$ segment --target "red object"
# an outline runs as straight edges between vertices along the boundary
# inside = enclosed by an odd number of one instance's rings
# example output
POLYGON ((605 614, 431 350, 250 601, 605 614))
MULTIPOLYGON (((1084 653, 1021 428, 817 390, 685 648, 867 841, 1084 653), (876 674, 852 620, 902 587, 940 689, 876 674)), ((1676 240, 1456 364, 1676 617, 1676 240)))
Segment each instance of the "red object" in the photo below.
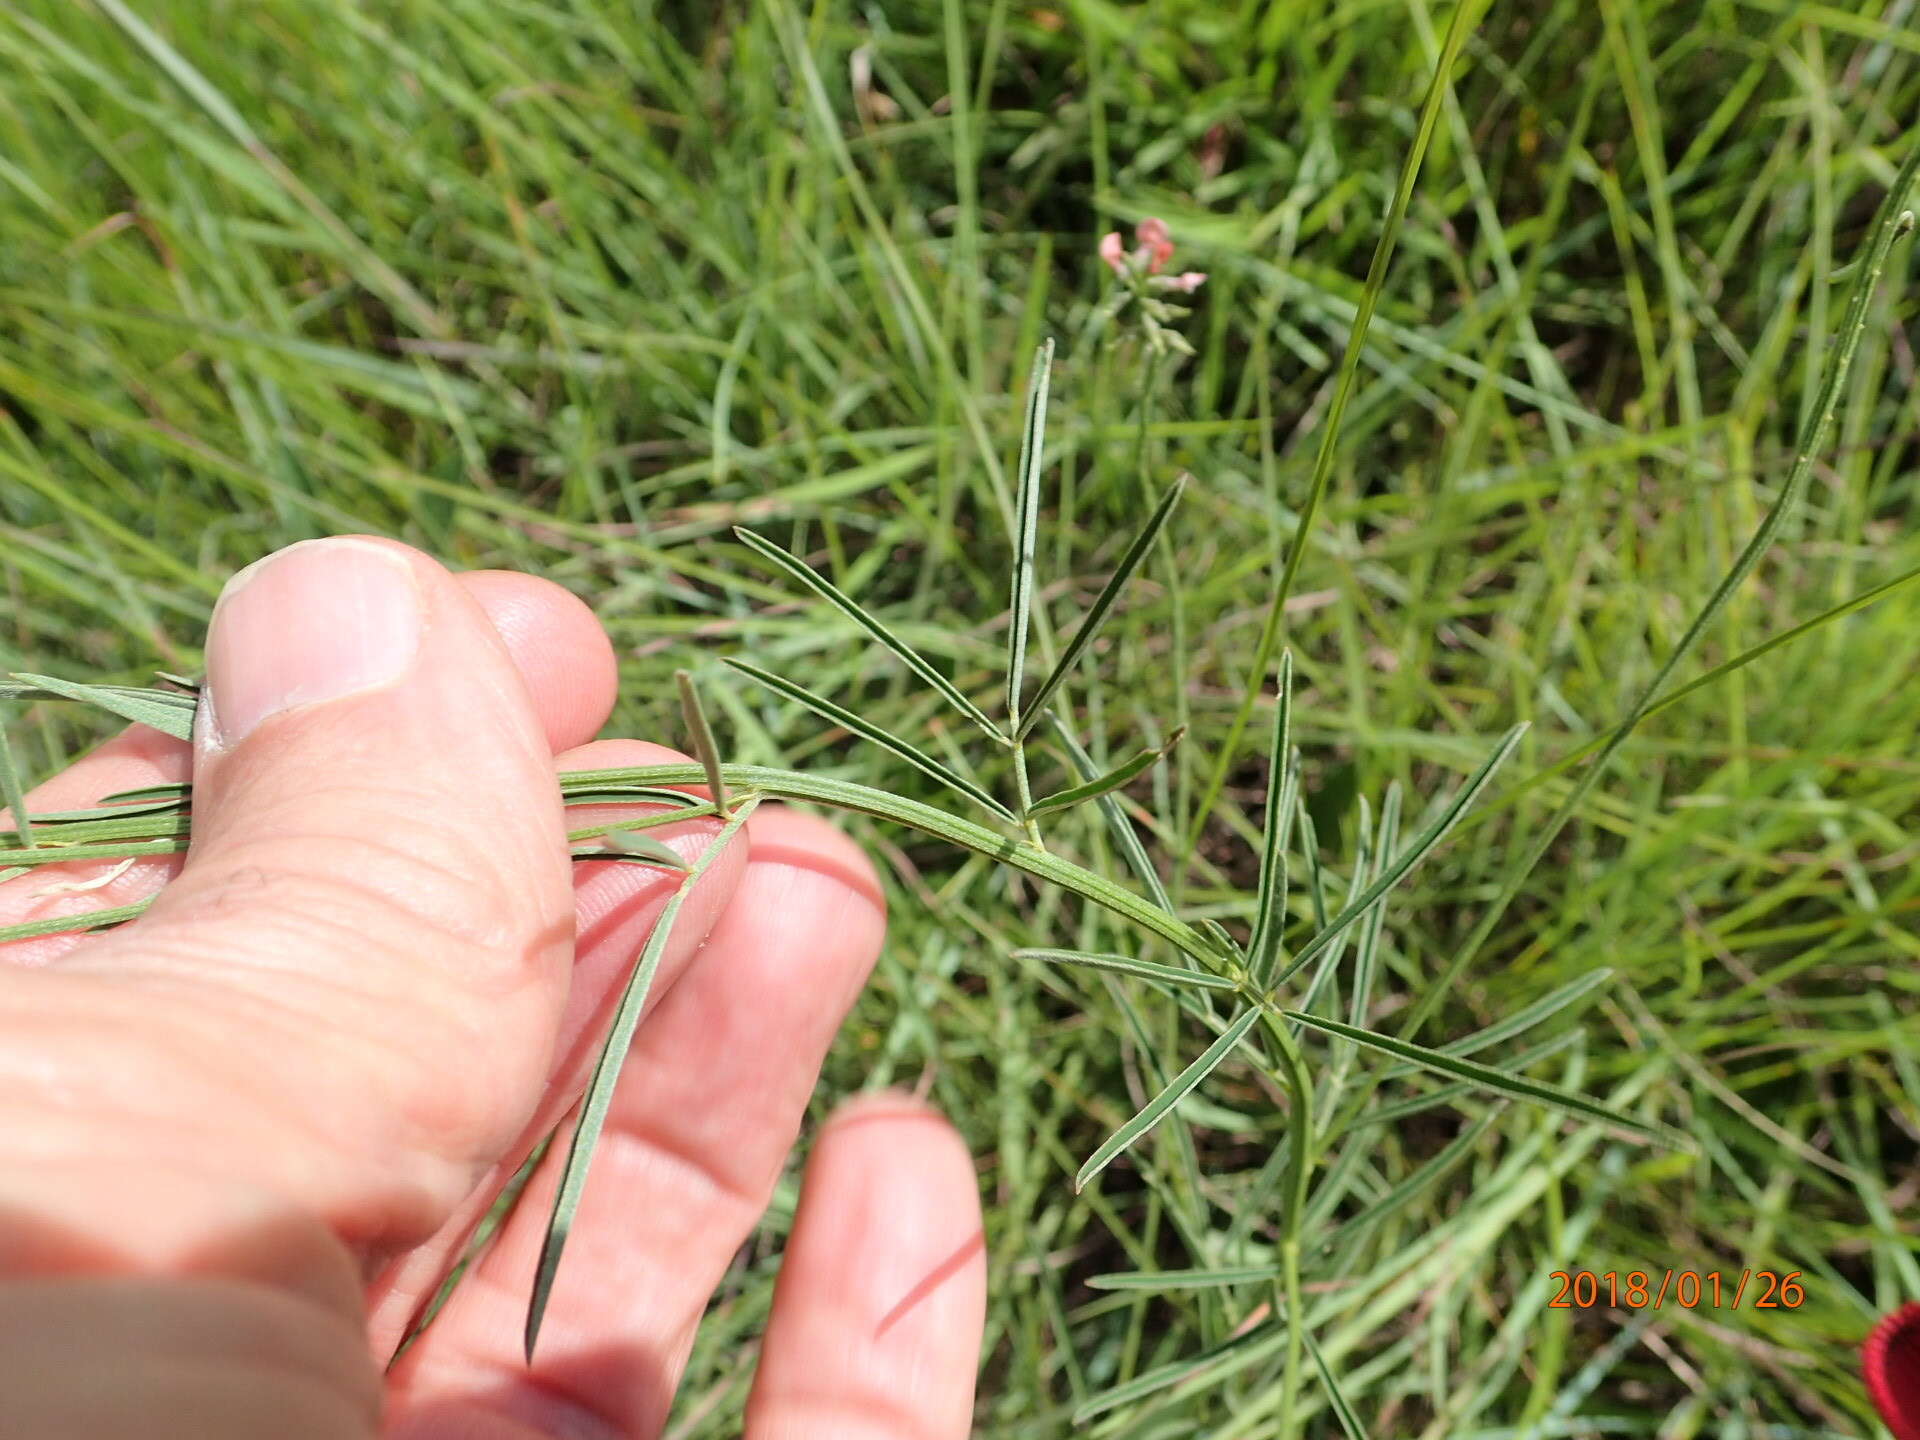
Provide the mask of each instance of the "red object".
POLYGON ((1884 1318, 1863 1344, 1862 1367, 1868 1390, 1878 1411, 1897 1440, 1920 1440, 1920 1302, 1911 1302, 1884 1318))

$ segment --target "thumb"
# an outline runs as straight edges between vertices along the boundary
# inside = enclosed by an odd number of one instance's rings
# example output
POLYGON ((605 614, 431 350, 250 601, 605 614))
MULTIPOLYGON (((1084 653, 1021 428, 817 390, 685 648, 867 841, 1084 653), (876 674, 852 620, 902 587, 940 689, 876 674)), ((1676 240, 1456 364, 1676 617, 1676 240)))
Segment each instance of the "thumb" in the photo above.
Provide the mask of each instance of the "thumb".
POLYGON ((184 1105, 218 1096, 221 1162, 266 1170, 250 1176, 331 1220, 343 1237, 375 1250, 412 1243, 431 1231, 527 1120, 542 1088, 570 971, 574 894, 553 757, 517 666, 485 612, 438 562, 397 542, 356 536, 300 542, 232 577, 214 609, 194 745, 193 842, 183 871, 139 921, 114 933, 96 964, 128 973, 162 1001, 187 996, 166 1018, 189 1029, 170 1049, 193 1057, 184 1105))

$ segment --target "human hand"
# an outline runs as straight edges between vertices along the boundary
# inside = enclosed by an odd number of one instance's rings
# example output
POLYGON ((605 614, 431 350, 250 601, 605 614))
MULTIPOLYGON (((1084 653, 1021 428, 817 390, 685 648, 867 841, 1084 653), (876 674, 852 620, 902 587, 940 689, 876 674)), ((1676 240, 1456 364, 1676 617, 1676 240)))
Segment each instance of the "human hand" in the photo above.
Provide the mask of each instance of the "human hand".
MULTIPOLYGON (((0 924, 157 899, 135 923, 0 945, 0 1286, 0 1433, 51 1440, 403 1437, 651 1437, 659 1434, 706 1301, 761 1215, 795 1137, 828 1045, 875 961, 886 923, 878 882, 857 847, 824 822, 764 805, 694 888, 672 936, 610 1114, 532 1367, 520 1358, 521 1320, 564 1145, 555 1147, 492 1248, 384 1382, 378 1369, 506 1177, 579 1096, 627 969, 678 879, 641 865, 570 861, 564 832, 658 806, 561 807, 556 772, 677 762, 686 758, 641 740, 592 740, 611 711, 618 676, 609 640, 586 608, 556 585, 505 571, 458 575, 390 540, 348 537, 293 546, 228 582, 208 640, 208 674, 192 747, 137 724, 29 795, 29 814, 88 806, 121 789, 193 779, 193 848, 145 860, 90 890, 114 862, 62 862, 0 884, 0 924)), ((746 1415, 753 1440, 965 1435, 982 1328, 984 1275, 976 1182, 964 1145, 944 1122, 905 1096, 868 1096, 840 1110, 815 1143, 746 1415)), ((650 831, 691 860, 718 831, 710 817, 650 831)))

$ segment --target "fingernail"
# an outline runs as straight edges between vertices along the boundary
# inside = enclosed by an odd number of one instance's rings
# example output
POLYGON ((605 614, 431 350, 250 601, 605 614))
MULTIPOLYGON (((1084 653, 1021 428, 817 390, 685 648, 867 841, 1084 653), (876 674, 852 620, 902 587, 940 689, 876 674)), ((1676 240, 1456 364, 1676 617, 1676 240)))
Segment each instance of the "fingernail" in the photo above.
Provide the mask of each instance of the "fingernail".
POLYGON ((239 743, 267 718, 294 708, 328 702, 397 681, 409 671, 417 650, 421 625, 419 592, 406 556, 386 547, 344 537, 297 542, 231 576, 215 606, 207 647, 207 677, 217 741, 223 749, 239 743))

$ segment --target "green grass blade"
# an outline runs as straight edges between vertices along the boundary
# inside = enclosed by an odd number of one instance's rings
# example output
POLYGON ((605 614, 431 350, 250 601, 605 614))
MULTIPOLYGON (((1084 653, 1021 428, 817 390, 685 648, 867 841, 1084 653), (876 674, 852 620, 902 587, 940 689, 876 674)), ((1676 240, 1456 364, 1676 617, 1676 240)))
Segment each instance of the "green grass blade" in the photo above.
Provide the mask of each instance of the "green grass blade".
POLYGON ((1284 1340, 1286 1332, 1275 1324, 1260 1325, 1196 1356, 1159 1366, 1088 1399, 1073 1411, 1073 1424, 1079 1425, 1092 1418, 1170 1388, 1210 1371, 1210 1379, 1218 1380, 1260 1359, 1284 1340))
POLYGON ((1271 661, 1286 606, 1302 562, 1317 514, 1333 474, 1339 434, 1355 385, 1365 344, 1419 172, 1449 90, 1449 77, 1469 33, 1490 0, 1458 0, 1420 112, 1415 136, 1406 156, 1372 258, 1336 378, 1334 393, 1322 429, 1306 500, 1258 642, 1246 690, 1199 803, 1186 849, 1192 851, 1223 787, 1271 661))
POLYGON ((1087 1161, 1075 1177, 1074 1188, 1077 1194, 1114 1159, 1154 1127, 1184 1098, 1220 1065, 1258 1020, 1261 1012, 1258 1007, 1248 1006, 1203 1054, 1178 1075, 1137 1114, 1118 1129, 1087 1161))
POLYGON ((994 740, 1004 745, 1006 738, 992 720, 933 665, 875 617, 806 564, 751 531, 736 526, 733 533, 747 547, 821 596, 868 632, 994 740))
POLYGON ((1028 813, 1036 816, 1068 809, 1089 800, 1096 799, 1126 785, 1172 752, 1186 733, 1183 726, 1173 731, 1161 747, 1144 749, 1112 769, 1081 785, 1061 791, 1035 802, 1028 813))
MULTIPOLYGON (((1172 914, 1172 901, 1154 865, 1119 799, 1109 792, 1096 798, 1096 803, 1106 821, 1116 844, 1158 908, 1172 914)), ((1098 774, 1093 760, 1079 744, 1064 721, 1050 714, 1050 720, 1056 737, 1068 754, 1077 772, 1088 782, 1098 774)))
POLYGON ((666 904, 622 992, 608 1037, 603 1045, 584 1096, 540 1254, 524 1331, 525 1355, 531 1361, 562 1253, 570 1234, 595 1148, 613 1099, 614 1090, 649 991, 681 907, 700 877, 742 828, 759 803, 758 795, 747 799, 697 859, 666 904))
POLYGON ((724 663, 768 688, 804 706, 850 732, 893 753, 943 785, 963 795, 1009 823, 1017 821, 1013 812, 980 786, 962 776, 917 747, 851 711, 759 666, 728 656, 724 663))
POLYGON ((1327 1248, 1338 1242, 1347 1254, 1373 1228, 1400 1211, 1420 1194, 1432 1188, 1470 1154, 1473 1146, 1505 1109, 1505 1101, 1496 1102, 1443 1148, 1440 1152, 1340 1226, 1324 1243, 1327 1248))
POLYGON ((1594 992, 1612 982, 1617 973, 1610 968, 1601 967, 1558 988, 1511 1015, 1467 1036, 1439 1047, 1445 1054, 1468 1055, 1521 1034, 1584 1000, 1594 992))
POLYGON ((1489 782, 1494 772, 1516 746, 1527 725, 1523 723, 1510 729, 1488 757, 1437 819, 1390 864, 1385 864, 1374 882, 1313 937, 1294 958, 1287 972, 1275 982, 1282 983, 1321 952, 1336 936, 1364 914, 1369 906, 1429 855, 1489 782))
MULTIPOLYGON (((193 720, 196 710, 191 697, 178 696, 171 693, 78 683, 42 675, 14 672, 13 678, 39 694, 35 698, 52 697, 88 702, 126 719, 147 725, 181 740, 191 740, 193 720)), ((14 692, 16 696, 28 693, 25 688, 14 692)))
POLYGON ((10 813, 12 826, 22 847, 32 849, 35 845, 32 823, 27 811, 24 786, 16 766, 4 723, 0 723, 0 802, 4 802, 10 813))
POLYGON ((1298 776, 1291 763, 1291 728, 1293 663, 1291 649, 1282 652, 1278 669, 1274 725, 1270 747, 1262 847, 1256 905, 1256 919, 1249 946, 1250 968, 1255 986, 1265 989, 1277 968, 1286 888, 1285 859, 1298 776))
POLYGON ((684 669, 675 669, 674 676, 685 721, 696 758, 700 761, 717 814, 724 820, 729 814, 726 789, 718 750, 710 724, 691 673, 684 669))
POLYGON ((1908 153, 1882 201, 1867 247, 1864 270, 1856 284, 1833 350, 1829 353, 1818 395, 1796 446, 1795 459, 1784 486, 1747 543, 1639 697, 1524 854, 1504 878, 1501 888, 1438 978, 1411 1008, 1399 1032, 1403 1035, 1416 1034, 1498 924, 1523 882, 1585 799, 1629 734, 1638 726, 1683 659, 1689 655, 1736 590, 1760 562, 1805 491, 1833 421, 1866 324, 1868 311, 1894 241, 1913 226, 1913 214, 1906 208, 1920 165, 1920 129, 1907 134, 1908 153))
MULTIPOLYGON (((1888 597, 1892 593, 1920 579, 1920 567, 1915 567, 1832 606, 1806 621, 1775 634, 1666 693, 1647 707, 1637 723, 1653 718, 1681 700, 1750 665, 1774 651, 1888 597)), ((1509 787, 1479 812, 1482 818, 1490 817, 1610 743, 1616 734, 1624 736, 1623 725, 1617 724, 1609 730, 1599 733, 1516 784, 1509 787)))
POLYGON ((1018 733, 1033 598, 1035 591, 1035 560, 1046 415, 1054 347, 1050 337, 1038 347, 1030 376, 1016 481, 1016 524, 1011 587, 1007 689, 1007 725, 1018 733))
POLYGON ((1184 473, 1177 478, 1126 551, 1062 653, 1059 660, 1034 695, 1030 704, 1014 721, 1014 739, 1024 738, 1044 712, 1047 704, 1097 634, 1129 581, 1138 570, 1164 527, 1190 478, 1184 473))
POLYGON ((1027 948, 1011 952, 1011 958, 1036 960, 1113 971, 1171 984, 1191 987, 1230 990, 1238 987, 1232 979, 1212 973, 1142 961, 1119 955, 1046 948, 1027 948))
POLYGON ((1108 1291, 1154 1292, 1227 1287, 1240 1284, 1268 1282, 1278 1277, 1280 1271, 1272 1265, 1210 1269, 1117 1272, 1092 1276, 1085 1282, 1091 1289, 1108 1291))
POLYGON ((1689 1137, 1666 1126, 1628 1116, 1572 1092, 1403 1040, 1300 1011, 1283 1011, 1288 1018, 1372 1050, 1404 1060, 1497 1093, 1589 1119, 1596 1119, 1676 1149, 1691 1151, 1695 1146, 1689 1137))
POLYGON ((1301 1333, 1327 1392, 1329 1404, 1336 1416, 1347 1440, 1368 1440, 1367 1431, 1347 1401, 1321 1350, 1311 1332, 1302 1327, 1301 1333))

